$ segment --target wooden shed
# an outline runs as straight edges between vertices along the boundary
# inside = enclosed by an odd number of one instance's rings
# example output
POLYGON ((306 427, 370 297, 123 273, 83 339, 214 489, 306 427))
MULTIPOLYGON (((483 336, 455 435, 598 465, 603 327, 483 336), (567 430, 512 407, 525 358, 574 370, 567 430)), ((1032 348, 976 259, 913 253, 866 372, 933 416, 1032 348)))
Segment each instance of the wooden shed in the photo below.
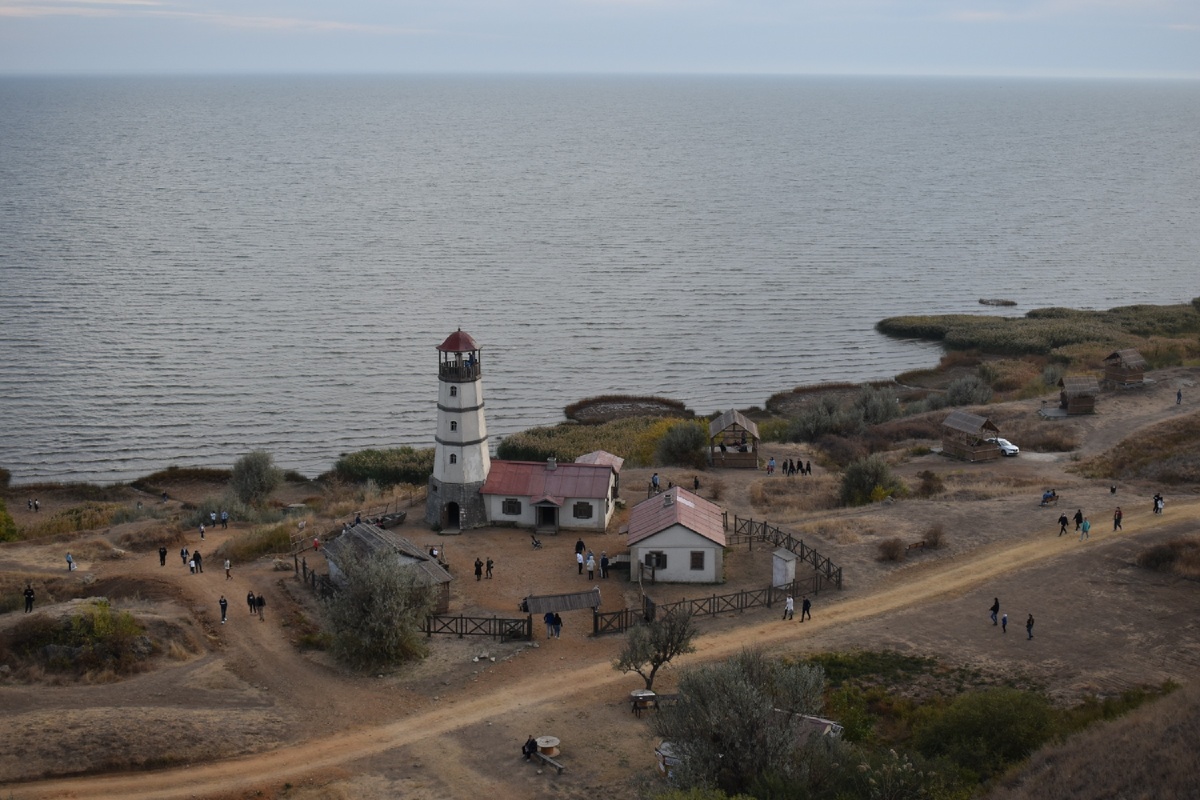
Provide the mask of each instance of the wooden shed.
POLYGON ((1096 397, 1100 394, 1100 387, 1096 378, 1092 376, 1065 376, 1057 383, 1061 387, 1060 398, 1060 408, 1065 409, 1068 415, 1086 414, 1095 412, 1096 397))
POLYGON ((987 418, 961 410, 954 410, 942 423, 943 454, 971 462, 999 459, 1002 451, 996 443, 985 440, 999 436, 999 429, 987 418))
POLYGON ((758 458, 759 432, 756 424, 733 408, 711 421, 709 426, 710 448, 710 463, 715 467, 758 469, 758 458))
POLYGON ((1108 356, 1104 360, 1105 367, 1104 380, 1122 386, 1134 386, 1144 384, 1145 371, 1149 365, 1144 358, 1136 349, 1129 348, 1116 351, 1108 356))
POLYGON ((348 557, 355 556, 370 559, 390 558, 395 560, 397 568, 413 570, 417 579, 431 586, 435 594, 435 613, 445 613, 449 607, 451 574, 432 556, 419 548, 406 538, 368 523, 359 523, 344 531, 327 544, 324 549, 331 579, 338 584, 342 579, 338 563, 348 557))

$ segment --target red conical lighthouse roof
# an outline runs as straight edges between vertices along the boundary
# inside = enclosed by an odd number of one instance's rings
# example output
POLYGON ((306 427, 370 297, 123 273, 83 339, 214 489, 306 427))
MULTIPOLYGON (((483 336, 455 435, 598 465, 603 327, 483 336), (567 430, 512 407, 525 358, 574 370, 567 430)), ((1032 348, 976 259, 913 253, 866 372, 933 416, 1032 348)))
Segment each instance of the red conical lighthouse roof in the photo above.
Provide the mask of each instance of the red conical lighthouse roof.
POLYGON ((460 329, 448 336, 444 342, 436 348, 438 351, 458 353, 476 351, 480 349, 471 335, 460 329))

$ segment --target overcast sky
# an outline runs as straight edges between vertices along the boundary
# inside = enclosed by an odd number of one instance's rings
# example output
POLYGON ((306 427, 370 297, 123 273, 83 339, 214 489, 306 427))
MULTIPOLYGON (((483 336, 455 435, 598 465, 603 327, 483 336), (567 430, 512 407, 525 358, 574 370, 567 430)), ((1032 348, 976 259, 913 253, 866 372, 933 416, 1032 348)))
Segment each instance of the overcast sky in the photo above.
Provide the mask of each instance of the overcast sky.
POLYGON ((1200 0, 0 0, 0 73, 528 73, 718 73, 1175 77, 1200 78, 1200 0))

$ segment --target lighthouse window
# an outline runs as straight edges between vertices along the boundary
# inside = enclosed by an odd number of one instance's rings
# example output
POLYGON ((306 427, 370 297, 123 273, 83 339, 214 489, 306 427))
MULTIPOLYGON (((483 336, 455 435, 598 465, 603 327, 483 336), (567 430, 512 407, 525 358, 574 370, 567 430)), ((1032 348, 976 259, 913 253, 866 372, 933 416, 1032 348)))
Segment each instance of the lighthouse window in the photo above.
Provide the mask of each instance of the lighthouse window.
POLYGON ((457 455, 455 454, 450 454, 449 459, 449 463, 452 464, 456 464, 457 462, 457 455))
POLYGON ((520 499, 504 499, 502 509, 503 514, 510 516, 519 516, 522 512, 522 507, 520 499))
POLYGON ((450 389, 450 396, 452 397, 456 397, 458 393, 457 390, 458 386, 451 386, 450 389))
POLYGON ((588 502, 576 502, 573 507, 573 515, 575 519, 592 519, 594 511, 592 504, 588 502))
POLYGON ((457 421, 451 421, 450 424, 450 430, 453 431, 457 431, 457 421))

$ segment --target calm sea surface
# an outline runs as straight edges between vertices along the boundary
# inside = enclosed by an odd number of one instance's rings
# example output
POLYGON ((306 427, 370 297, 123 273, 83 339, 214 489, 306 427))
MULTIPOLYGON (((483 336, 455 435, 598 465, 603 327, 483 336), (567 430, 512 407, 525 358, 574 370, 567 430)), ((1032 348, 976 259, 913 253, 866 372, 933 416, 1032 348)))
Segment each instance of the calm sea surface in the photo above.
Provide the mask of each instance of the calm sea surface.
POLYGON ((0 79, 0 462, 17 480, 124 480, 170 464, 227 466, 249 449, 265 448, 284 466, 315 475, 343 452, 372 446, 431 445, 436 401, 436 345, 459 326, 482 344, 489 427, 495 436, 558 420, 569 401, 601 393, 655 393, 680 398, 700 412, 762 404, 770 393, 804 383, 884 378, 937 359, 931 346, 887 340, 871 329, 879 318, 902 313, 996 313, 976 303, 982 296, 1014 299, 1019 313, 1046 305, 1089 307, 1186 301, 1200 293, 1200 83, 730 78, 260 78, 0 79))

